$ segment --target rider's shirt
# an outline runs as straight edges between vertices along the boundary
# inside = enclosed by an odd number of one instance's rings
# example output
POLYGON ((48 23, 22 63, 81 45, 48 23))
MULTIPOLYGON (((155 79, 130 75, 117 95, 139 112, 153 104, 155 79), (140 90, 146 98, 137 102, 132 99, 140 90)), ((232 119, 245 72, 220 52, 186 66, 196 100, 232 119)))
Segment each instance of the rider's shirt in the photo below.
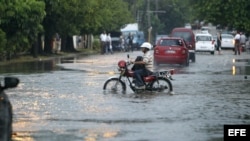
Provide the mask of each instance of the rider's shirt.
POLYGON ((146 69, 151 70, 149 71, 153 71, 153 58, 150 52, 151 51, 146 51, 148 52, 144 53, 143 57, 143 61, 147 64, 145 64, 146 69))

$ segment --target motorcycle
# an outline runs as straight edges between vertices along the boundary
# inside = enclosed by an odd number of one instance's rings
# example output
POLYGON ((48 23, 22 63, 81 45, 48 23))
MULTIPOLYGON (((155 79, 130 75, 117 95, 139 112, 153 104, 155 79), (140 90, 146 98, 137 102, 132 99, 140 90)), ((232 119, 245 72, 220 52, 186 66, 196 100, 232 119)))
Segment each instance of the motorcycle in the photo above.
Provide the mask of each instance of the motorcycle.
MULTIPOLYGON (((151 75, 146 76, 143 78, 145 86, 145 89, 136 89, 135 85, 135 81, 133 77, 135 72, 128 68, 131 64, 130 61, 121 60, 118 62, 118 66, 119 76, 114 76, 106 80, 103 86, 103 90, 111 92, 116 92, 114 93, 122 92, 122 93, 126 92, 127 87, 126 84, 130 87, 132 91, 138 93, 144 91, 158 92, 170 94, 174 94, 172 85, 171 80, 173 80, 172 76, 174 73, 174 69, 169 69, 169 70, 153 72, 153 74, 151 75)), ((127 56, 128 60, 129 60, 129 55, 127 56)))
POLYGON ((7 95, 5 94, 4 90, 9 88, 13 88, 17 86, 19 82, 19 79, 14 77, 4 77, 3 81, 0 82, 0 141, 11 141, 12 131, 12 106, 9 100, 7 95))

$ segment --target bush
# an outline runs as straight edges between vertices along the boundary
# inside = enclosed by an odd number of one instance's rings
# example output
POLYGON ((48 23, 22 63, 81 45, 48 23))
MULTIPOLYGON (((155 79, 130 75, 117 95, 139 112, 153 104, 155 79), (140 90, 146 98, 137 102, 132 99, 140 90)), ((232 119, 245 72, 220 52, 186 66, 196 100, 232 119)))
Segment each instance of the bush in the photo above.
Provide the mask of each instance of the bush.
POLYGON ((100 50, 100 45, 101 47, 100 40, 95 38, 93 44, 93 49, 96 50, 100 50))
POLYGON ((5 52, 6 44, 7 42, 5 32, 0 29, 0 60, 4 60, 6 55, 5 52))

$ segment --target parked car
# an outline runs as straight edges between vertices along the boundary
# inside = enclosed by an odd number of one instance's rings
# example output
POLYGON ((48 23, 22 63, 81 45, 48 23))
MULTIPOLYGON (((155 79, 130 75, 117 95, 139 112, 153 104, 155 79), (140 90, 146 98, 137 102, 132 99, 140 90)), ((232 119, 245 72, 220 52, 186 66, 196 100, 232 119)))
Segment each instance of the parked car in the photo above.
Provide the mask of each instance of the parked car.
POLYGON ((189 66, 189 53, 186 42, 181 38, 179 37, 164 37, 159 40, 158 41, 154 48, 154 63, 155 65, 162 64, 179 64, 187 66, 189 66))
POLYGON ((215 48, 217 48, 217 35, 214 35, 213 37, 215 48))
POLYGON ((3 81, 1 82, 0 83, 0 141, 11 141, 12 131, 12 119, 13 115, 12 110, 12 105, 9 100, 7 95, 5 94, 4 90, 9 88, 13 88, 17 86, 19 82, 19 79, 12 77, 4 77, 3 81))
POLYGON ((189 52, 189 56, 193 63, 194 62, 195 62, 195 36, 192 30, 193 29, 186 28, 182 27, 184 28, 174 28, 172 31, 170 36, 175 37, 179 37, 184 39, 187 44, 187 45, 189 52))
POLYGON ((221 44, 221 48, 225 48, 234 49, 234 36, 230 34, 221 34, 222 41, 221 44))
POLYGON ((214 54, 215 50, 215 46, 214 42, 215 42, 213 39, 212 35, 208 33, 199 33, 195 35, 196 45, 196 50, 194 51, 199 52, 211 52, 209 53, 214 54))

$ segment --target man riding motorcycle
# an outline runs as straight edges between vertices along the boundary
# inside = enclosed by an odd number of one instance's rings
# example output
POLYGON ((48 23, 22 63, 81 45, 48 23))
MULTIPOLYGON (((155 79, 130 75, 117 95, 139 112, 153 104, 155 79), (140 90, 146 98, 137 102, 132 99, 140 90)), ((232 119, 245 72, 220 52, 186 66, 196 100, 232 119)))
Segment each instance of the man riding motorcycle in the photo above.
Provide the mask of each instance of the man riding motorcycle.
POLYGON ((139 68, 139 69, 134 70, 134 74, 135 84, 136 89, 145 89, 145 85, 143 79, 144 76, 148 76, 148 75, 152 74, 153 70, 153 58, 150 52, 150 51, 152 47, 151 43, 145 42, 140 46, 141 48, 141 50, 143 53, 142 59, 138 61, 137 60, 129 62, 135 65, 140 65, 144 66, 139 68))

